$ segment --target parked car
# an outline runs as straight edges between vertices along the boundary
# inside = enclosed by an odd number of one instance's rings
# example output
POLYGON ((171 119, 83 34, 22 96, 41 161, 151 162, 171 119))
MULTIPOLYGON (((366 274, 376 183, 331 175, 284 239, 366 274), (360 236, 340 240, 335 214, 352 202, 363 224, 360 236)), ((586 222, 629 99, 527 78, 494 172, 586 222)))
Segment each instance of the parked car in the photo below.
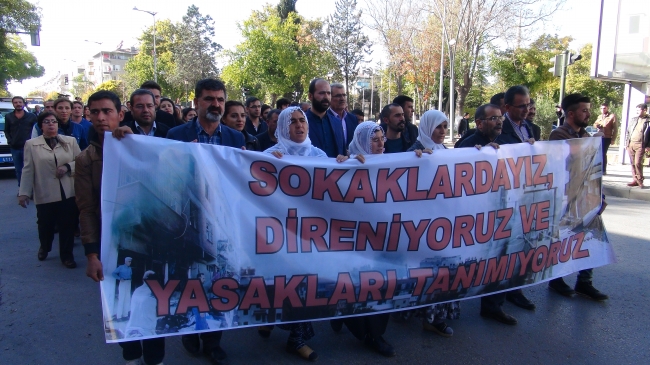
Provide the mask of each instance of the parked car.
POLYGON ((5 97, 0 100, 0 170, 13 170, 14 168, 13 160, 9 146, 4 132, 5 128, 5 115, 13 111, 14 110, 13 106, 11 102, 11 97, 8 102, 5 97))

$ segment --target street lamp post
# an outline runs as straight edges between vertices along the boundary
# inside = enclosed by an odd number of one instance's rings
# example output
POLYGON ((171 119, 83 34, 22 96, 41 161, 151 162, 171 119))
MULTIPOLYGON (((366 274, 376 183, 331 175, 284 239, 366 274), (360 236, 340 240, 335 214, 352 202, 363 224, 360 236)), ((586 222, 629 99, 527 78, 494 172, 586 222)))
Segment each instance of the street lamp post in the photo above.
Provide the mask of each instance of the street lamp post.
POLYGON ((449 124, 450 136, 453 143, 454 137, 455 112, 454 88, 455 86, 454 70, 454 66, 455 48, 451 48, 456 44, 456 40, 453 39, 448 42, 449 46, 450 60, 450 88, 449 95, 450 105, 449 124))
POLYGON ((147 13, 153 16, 153 57, 154 77, 154 81, 157 82, 157 63, 156 42, 156 22, 155 17, 157 13, 157 12, 150 11, 139 9, 138 8, 134 6, 133 10, 147 13))

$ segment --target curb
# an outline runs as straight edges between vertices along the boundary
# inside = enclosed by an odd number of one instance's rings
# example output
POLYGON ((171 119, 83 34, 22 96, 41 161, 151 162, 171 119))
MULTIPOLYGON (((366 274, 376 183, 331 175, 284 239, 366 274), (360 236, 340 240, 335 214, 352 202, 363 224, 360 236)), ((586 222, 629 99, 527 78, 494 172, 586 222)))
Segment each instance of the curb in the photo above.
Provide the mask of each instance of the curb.
POLYGON ((650 201, 650 192, 646 192, 638 188, 626 187, 621 187, 607 184, 603 182, 602 187, 602 191, 605 196, 610 196, 629 199, 645 201, 650 201))

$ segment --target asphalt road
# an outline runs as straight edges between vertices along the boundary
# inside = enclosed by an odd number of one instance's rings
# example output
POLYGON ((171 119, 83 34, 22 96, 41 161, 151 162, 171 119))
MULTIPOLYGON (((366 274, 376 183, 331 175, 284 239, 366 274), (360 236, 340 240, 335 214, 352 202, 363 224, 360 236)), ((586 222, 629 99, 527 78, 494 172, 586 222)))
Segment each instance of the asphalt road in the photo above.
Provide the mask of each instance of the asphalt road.
MULTIPOLYGON (((424 331, 416 318, 404 323, 391 321, 385 337, 397 349, 397 357, 387 359, 366 349, 345 329, 338 334, 333 333, 327 321, 315 322, 316 337, 308 343, 320 354, 319 363, 372 364, 473 364, 645 364, 650 360, 650 323, 649 272, 647 261, 650 257, 650 226, 647 222, 650 203, 617 198, 608 198, 609 206, 604 214, 605 222, 619 262, 595 270, 595 286, 611 296, 609 301, 600 304, 580 297, 568 299, 548 290, 544 283, 524 291, 538 306, 532 313, 506 303, 505 310, 520 320, 517 326, 507 326, 479 316, 479 300, 469 300, 462 303, 461 319, 447 322, 455 331, 453 338, 446 338, 424 331)), ((75 254, 80 268, 69 270, 60 265, 57 245, 44 263, 37 260, 38 241, 34 206, 23 209, 16 204, 16 181, 9 172, 0 175, 0 365, 53 364, 123 364, 119 345, 104 343, 99 286, 85 276, 85 260, 80 242, 75 244, 75 254)), ((276 328, 269 339, 261 339, 254 328, 228 331, 224 336, 222 345, 229 355, 229 364, 305 364, 304 360, 283 351, 287 333, 276 328)), ((165 364, 209 364, 206 358, 193 358, 186 355, 178 337, 169 337, 165 364)), ((571 275, 566 281, 573 284, 576 275, 571 275)))

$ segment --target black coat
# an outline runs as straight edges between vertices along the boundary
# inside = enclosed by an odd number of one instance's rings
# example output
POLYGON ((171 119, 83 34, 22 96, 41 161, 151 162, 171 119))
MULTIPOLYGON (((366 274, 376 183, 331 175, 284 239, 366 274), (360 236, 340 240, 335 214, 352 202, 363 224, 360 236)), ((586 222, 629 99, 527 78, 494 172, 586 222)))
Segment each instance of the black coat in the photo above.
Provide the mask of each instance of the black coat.
MULTIPOLYGON (((156 111, 156 116, 155 120, 157 124, 165 124, 170 129, 180 124, 175 120, 174 116, 166 112, 159 110, 156 111)), ((121 127, 134 120, 131 111, 125 113, 124 118, 120 124, 121 127)))
MULTIPOLYGON (((165 138, 166 138, 167 134, 170 129, 167 125, 160 123, 156 123, 156 128, 154 132, 154 137, 165 138)), ((134 134, 141 134, 139 130, 137 128, 134 120, 133 120, 123 125, 127 126, 132 130, 134 134)))

